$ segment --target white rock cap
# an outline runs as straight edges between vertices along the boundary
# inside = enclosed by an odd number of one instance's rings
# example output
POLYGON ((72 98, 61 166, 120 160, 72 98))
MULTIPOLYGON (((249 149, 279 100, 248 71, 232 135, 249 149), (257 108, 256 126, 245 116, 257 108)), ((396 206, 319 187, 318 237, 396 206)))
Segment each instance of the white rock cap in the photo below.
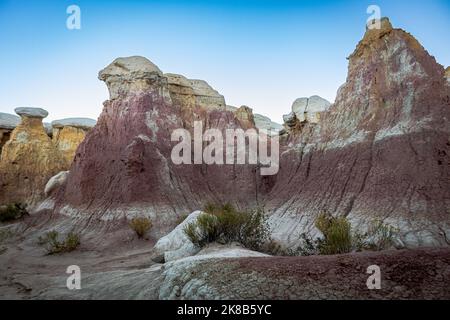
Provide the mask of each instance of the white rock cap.
POLYGON ((190 82, 185 76, 177 74, 169 73, 167 73, 163 75, 168 79, 168 83, 171 84, 185 87, 192 88, 192 86, 190 82))
POLYGON ((56 120, 51 123, 52 127, 57 128, 62 128, 66 126, 70 126, 78 128, 86 129, 90 129, 96 125, 96 120, 95 120, 88 118, 65 118, 67 119, 56 120))
POLYGON ((317 113, 327 111, 331 104, 330 102, 323 98, 319 96, 315 95, 308 98, 300 98, 295 100, 292 106, 292 110, 295 114, 297 118, 301 122, 307 121, 312 122, 318 122, 318 117, 317 113))
POLYGON ((116 59, 109 65, 105 68, 99 72, 99 79, 103 81, 112 76, 128 76, 138 78, 142 78, 145 74, 152 73, 156 73, 162 76, 162 72, 158 67, 145 57, 139 56, 133 56, 129 57, 121 57, 116 59))
POLYGON ((0 113, 0 129, 4 129, 13 130, 20 122, 20 117, 17 116, 12 114, 4 113, 0 113))
POLYGON ((41 108, 21 107, 15 109, 16 114, 17 114, 21 116, 31 117, 38 118, 44 118, 48 116, 48 112, 45 110, 41 108))

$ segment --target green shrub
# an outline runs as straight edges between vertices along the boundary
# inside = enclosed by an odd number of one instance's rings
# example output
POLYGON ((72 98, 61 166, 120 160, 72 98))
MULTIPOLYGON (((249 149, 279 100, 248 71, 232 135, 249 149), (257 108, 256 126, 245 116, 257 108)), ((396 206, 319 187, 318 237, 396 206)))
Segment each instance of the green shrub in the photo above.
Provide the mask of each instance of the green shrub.
POLYGON ((364 246, 365 249, 379 251, 388 249, 394 246, 394 240, 397 235, 399 231, 398 229, 391 226, 387 224, 385 224, 380 220, 374 220, 370 226, 366 235, 364 236, 369 239, 365 241, 364 246))
POLYGON ((69 252, 74 251, 78 247, 80 243, 80 239, 79 235, 73 232, 68 233, 64 240, 62 241, 59 240, 59 233, 54 230, 46 233, 45 235, 38 238, 38 244, 45 247, 48 254, 55 254, 69 252))
POLYGON ((0 222, 7 222, 16 220, 22 218, 23 216, 28 214, 27 210, 25 205, 18 203, 14 203, 16 204, 8 204, 10 205, 0 207, 0 222))
POLYGON ((306 256, 321 254, 326 255, 347 253, 353 251, 372 250, 379 251, 387 249, 393 246, 394 240, 398 230, 377 220, 372 222, 367 233, 359 233, 352 230, 350 222, 344 217, 334 217, 325 212, 320 214, 316 220, 315 225, 323 235, 323 238, 313 239, 304 233, 300 235, 300 246, 290 254, 306 256))
POLYGON ((220 207, 215 205, 210 204, 205 207, 205 213, 200 215, 195 222, 190 223, 184 228, 184 232, 195 245, 202 247, 211 242, 218 242, 224 244, 234 242, 238 242, 250 249, 257 250, 261 248, 269 239, 269 229, 264 212, 260 209, 251 211, 238 211, 232 206, 228 204, 220 207))
POLYGON ((324 238, 319 244, 319 250, 321 254, 329 255, 332 254, 339 254, 351 252, 353 248, 351 225, 348 220, 344 217, 334 217, 326 213, 321 213, 317 219, 315 224, 318 229, 323 233, 324 238))
POLYGON ((152 223, 150 219, 145 217, 136 217, 131 220, 130 225, 131 229, 135 231, 139 238, 143 238, 146 234, 151 228, 152 227, 152 223))

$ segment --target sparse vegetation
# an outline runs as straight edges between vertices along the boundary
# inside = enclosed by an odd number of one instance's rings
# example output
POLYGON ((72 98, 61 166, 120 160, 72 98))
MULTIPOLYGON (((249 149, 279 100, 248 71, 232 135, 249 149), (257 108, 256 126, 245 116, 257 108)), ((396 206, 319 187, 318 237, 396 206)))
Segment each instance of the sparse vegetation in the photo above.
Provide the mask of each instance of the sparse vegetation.
POLYGON ((378 251, 388 249, 393 246, 395 237, 398 232, 397 229, 378 220, 372 222, 367 232, 362 234, 352 230, 350 222, 344 217, 335 217, 325 212, 319 215, 315 223, 316 228, 323 234, 323 238, 319 238, 314 240, 305 233, 300 235, 301 245, 295 250, 291 254, 304 256, 321 254, 326 255, 347 253, 355 251, 371 250, 378 251))
POLYGON ((59 233, 53 229, 52 231, 48 232, 43 236, 39 237, 38 242, 39 245, 44 246, 46 250, 49 255, 74 251, 78 247, 80 243, 80 239, 79 235, 73 232, 68 233, 63 241, 59 241, 59 233))
POLYGON ((317 219, 315 223, 316 228, 321 231, 324 237, 318 244, 320 253, 325 255, 334 254, 341 254, 351 252, 353 247, 353 242, 351 229, 351 225, 348 220, 344 217, 334 217, 327 213, 321 213, 317 219))
POLYGON ((28 214, 27 210, 25 205, 18 203, 14 203, 16 204, 10 204, 6 206, 1 206, 0 209, 0 222, 8 222, 12 221, 17 220, 28 214))
POLYGON ((205 213, 199 216, 196 222, 193 222, 187 225, 184 230, 185 233, 196 246, 203 247, 210 242, 216 242, 224 244, 234 242, 238 242, 249 249, 256 250, 260 250, 264 244, 268 243, 270 239, 269 230, 266 217, 263 210, 259 209, 248 211, 238 211, 232 205, 228 204, 221 206, 217 206, 209 203, 204 210, 205 213))
POLYGON ((400 230, 384 223, 380 220, 374 220, 368 230, 367 234, 365 234, 365 238, 367 239, 364 244, 363 247, 368 250, 372 250, 379 251, 388 249, 394 246, 394 240, 400 230))
POLYGON ((145 217, 136 217, 131 220, 130 225, 131 229, 134 230, 138 237, 139 238, 143 238, 146 234, 151 228, 152 227, 152 223, 150 219, 145 217))

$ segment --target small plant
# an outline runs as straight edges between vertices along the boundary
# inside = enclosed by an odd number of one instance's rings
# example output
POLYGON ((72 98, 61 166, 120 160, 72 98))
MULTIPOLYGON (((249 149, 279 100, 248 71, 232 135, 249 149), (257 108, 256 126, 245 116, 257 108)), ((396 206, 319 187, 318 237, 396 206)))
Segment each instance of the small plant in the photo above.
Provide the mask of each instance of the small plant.
POLYGON ((321 254, 329 255, 332 254, 341 254, 351 252, 353 247, 351 225, 348 220, 344 217, 334 217, 327 213, 321 213, 317 219, 315 224, 317 228, 321 231, 324 237, 323 241, 319 245, 319 250, 321 254))
POLYGON ((0 222, 7 222, 17 220, 28 214, 27 210, 25 205, 18 203, 14 203, 16 204, 8 204, 10 205, 0 207, 0 222))
POLYGON ((394 244, 394 240, 397 235, 399 230, 387 224, 385 224, 380 220, 374 220, 371 225, 366 236, 367 240, 365 246, 366 249, 378 251, 385 250, 391 248, 394 244))
POLYGON ((143 238, 146 234, 151 228, 152 227, 152 223, 150 219, 145 217, 136 217, 131 220, 130 225, 131 229, 135 231, 135 232, 139 238, 143 238))
POLYGON ((80 239, 79 235, 73 232, 69 232, 63 241, 59 241, 59 232, 53 230, 46 233, 45 235, 38 238, 38 244, 45 247, 48 254, 55 254, 69 252, 74 251, 78 247, 80 243, 80 239))
POLYGON ((334 217, 325 212, 320 214, 316 220, 314 225, 323 233, 323 238, 313 240, 311 237, 304 233, 300 235, 300 246, 289 254, 307 256, 320 254, 324 255, 339 254, 355 251, 370 250, 379 251, 387 249, 393 246, 395 237, 399 230, 377 220, 372 222, 367 233, 359 233, 352 230, 351 225, 345 217, 334 217))
POLYGON ((234 242, 238 242, 250 249, 257 250, 269 241, 269 229, 264 212, 260 209, 251 211, 238 211, 230 204, 219 206, 208 204, 204 210, 205 213, 200 215, 195 222, 190 223, 184 228, 184 232, 195 245, 202 247, 211 242, 218 242, 224 244, 234 242))

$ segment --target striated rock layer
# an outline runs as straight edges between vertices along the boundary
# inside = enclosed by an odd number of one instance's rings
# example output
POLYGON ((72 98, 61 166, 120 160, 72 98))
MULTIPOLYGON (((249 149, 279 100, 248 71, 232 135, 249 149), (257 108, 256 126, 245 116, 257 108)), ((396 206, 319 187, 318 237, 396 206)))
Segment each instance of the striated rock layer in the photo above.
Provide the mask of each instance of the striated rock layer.
POLYGON ((111 95, 96 126, 91 130, 79 148, 66 183, 57 194, 55 212, 87 219, 93 226, 100 220, 119 220, 127 215, 145 214, 154 218, 156 232, 160 235, 168 231, 178 215, 199 209, 207 202, 230 202, 240 207, 250 207, 264 204, 271 214, 270 221, 275 238, 287 244, 297 244, 302 231, 315 235, 314 220, 321 211, 347 216, 354 225, 363 231, 371 220, 380 219, 400 229, 400 242, 407 246, 450 244, 450 89, 443 69, 411 35, 402 30, 393 28, 387 19, 382 19, 381 30, 368 30, 350 58, 347 81, 339 90, 334 105, 322 104, 309 110, 310 102, 321 102, 316 98, 308 98, 303 107, 285 118, 297 128, 284 135, 280 161, 280 171, 276 177, 261 177, 255 166, 174 165, 170 158, 171 147, 170 134, 175 129, 183 127, 192 129, 193 119, 201 120, 205 128, 241 128, 251 124, 248 109, 233 110, 218 102, 216 91, 207 89, 204 82, 192 81, 178 75, 164 75, 154 64, 142 57, 119 58, 101 72, 99 78, 108 85, 111 95))
MULTIPOLYGON (((183 106, 191 91, 183 92, 186 82, 183 78, 177 78, 180 84, 176 86, 174 77, 170 81, 159 69, 143 57, 118 58, 98 75, 107 84, 111 93, 111 98, 107 101, 95 127, 88 133, 84 141, 79 147, 65 185, 58 190, 55 210, 60 213, 77 217, 81 220, 89 220, 95 228, 99 220, 120 222, 123 218, 138 214, 152 217, 156 234, 162 235, 170 230, 179 215, 193 211, 209 202, 230 202, 238 205, 243 204, 254 205, 265 186, 255 166, 239 165, 175 165, 171 159, 172 147, 178 142, 171 142, 171 133, 176 129, 185 127, 191 130, 192 121, 185 112, 192 110, 183 106)), ((195 104, 193 112, 199 116, 205 129, 212 127, 221 129, 230 128, 240 128, 240 124, 232 112, 217 109, 207 110, 201 105, 195 104)), ((193 94, 200 86, 198 82, 193 94)))
POLYGON ((379 219, 399 227, 403 244, 412 246, 450 244, 450 87, 445 85, 444 70, 411 35, 400 29, 393 29, 388 19, 382 19, 382 30, 368 30, 349 59, 349 69, 346 83, 340 88, 335 102, 322 117, 318 125, 306 124, 299 133, 290 135, 284 149, 276 184, 267 198, 267 205, 275 211, 271 218, 276 236, 281 240, 292 244, 296 242, 301 231, 315 233, 314 220, 320 211, 326 210, 337 215, 347 216, 353 224, 364 230, 370 220, 379 219))
POLYGON ((44 198, 44 188, 49 178, 64 169, 65 164, 59 153, 46 133, 43 126, 42 119, 48 115, 45 110, 37 108, 17 108, 16 111, 22 118, 20 123, 12 132, 9 140, 3 147, 0 162, 0 204, 21 203, 34 204, 44 198))

